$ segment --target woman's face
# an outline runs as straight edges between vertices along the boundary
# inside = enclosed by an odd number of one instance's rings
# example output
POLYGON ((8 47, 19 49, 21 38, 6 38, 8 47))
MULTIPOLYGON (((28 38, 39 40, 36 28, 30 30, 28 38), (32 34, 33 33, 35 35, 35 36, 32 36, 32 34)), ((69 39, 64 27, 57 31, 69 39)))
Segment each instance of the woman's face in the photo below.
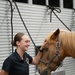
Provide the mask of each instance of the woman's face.
POLYGON ((19 42, 18 42, 17 46, 18 45, 17 47, 25 51, 27 51, 30 45, 30 40, 28 36, 27 35, 23 35, 22 38, 23 39, 19 42))

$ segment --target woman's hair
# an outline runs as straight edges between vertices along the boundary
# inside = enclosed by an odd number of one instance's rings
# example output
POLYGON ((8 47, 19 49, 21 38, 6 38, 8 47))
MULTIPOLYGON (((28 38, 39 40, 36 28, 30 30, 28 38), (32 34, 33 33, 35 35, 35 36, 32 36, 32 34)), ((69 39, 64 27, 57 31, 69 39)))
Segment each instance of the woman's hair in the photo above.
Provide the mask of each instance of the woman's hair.
POLYGON ((16 43, 18 40, 20 42, 22 40, 22 36, 26 34, 20 32, 16 34, 13 41, 10 43, 14 46, 17 46, 16 43))

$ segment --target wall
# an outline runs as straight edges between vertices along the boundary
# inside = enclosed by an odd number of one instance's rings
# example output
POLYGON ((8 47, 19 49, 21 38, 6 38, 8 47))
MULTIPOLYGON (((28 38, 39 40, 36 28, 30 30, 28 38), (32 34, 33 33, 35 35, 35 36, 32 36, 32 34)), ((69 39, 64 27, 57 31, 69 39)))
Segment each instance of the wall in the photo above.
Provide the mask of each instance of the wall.
MULTIPOLYGON (((47 9, 47 7, 39 5, 35 5, 22 3, 17 3, 18 7, 20 11, 26 26, 27 26, 27 28, 32 38, 36 45, 41 45, 43 41, 47 34, 54 30, 56 30, 58 28, 68 30, 55 16, 53 13, 52 18, 52 22, 50 22, 50 10, 47 9)), ((12 52, 11 43, 10 45, 11 41, 11 21, 9 20, 11 20, 10 16, 11 18, 10 8, 11 10, 9 2, 3 1, 1 0, 0 3, 0 8, 1 6, 0 11, 0 69, 2 66, 2 64, 5 58, 11 54, 12 52)), ((61 13, 57 13, 55 10, 55 12, 59 17, 70 29, 74 31, 75 29, 75 25, 73 25, 73 19, 72 19, 74 15, 73 14, 73 10, 69 9, 65 9, 61 8, 61 13)), ((22 32, 28 35, 26 30, 21 20, 14 4, 13 3, 13 8, 15 8, 13 14, 13 27, 14 35, 18 32, 22 32)), ((75 70, 74 72, 75 68, 74 66, 75 60, 72 58, 66 58, 63 62, 63 69, 61 67, 57 69, 54 73, 58 71, 63 70, 65 70, 66 74, 67 75, 75 75, 75 70)), ((33 44, 31 41, 31 44, 29 48, 29 51, 27 51, 33 58, 35 55, 35 49, 33 44)), ((36 71, 36 66, 32 65, 30 65, 30 75, 35 75, 36 71)))

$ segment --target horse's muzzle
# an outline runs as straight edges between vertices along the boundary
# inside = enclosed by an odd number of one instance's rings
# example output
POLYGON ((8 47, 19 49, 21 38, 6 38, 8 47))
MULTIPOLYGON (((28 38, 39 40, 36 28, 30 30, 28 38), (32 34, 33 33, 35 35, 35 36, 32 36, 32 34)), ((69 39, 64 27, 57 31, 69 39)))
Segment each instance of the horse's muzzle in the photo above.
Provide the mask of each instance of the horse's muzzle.
POLYGON ((51 75, 51 72, 49 70, 45 70, 39 75, 51 75))

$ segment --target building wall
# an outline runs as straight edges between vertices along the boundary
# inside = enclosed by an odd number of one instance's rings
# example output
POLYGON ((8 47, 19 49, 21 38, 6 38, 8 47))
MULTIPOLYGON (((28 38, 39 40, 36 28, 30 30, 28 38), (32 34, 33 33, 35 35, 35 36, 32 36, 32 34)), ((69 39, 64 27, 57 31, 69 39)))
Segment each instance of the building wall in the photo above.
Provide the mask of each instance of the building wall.
MULTIPOLYGON (((53 13, 52 18, 52 22, 50 22, 50 8, 48 11, 48 8, 46 6, 36 5, 21 3, 19 3, 17 2, 18 7, 20 11, 25 24, 26 25, 29 32, 32 38, 36 45, 36 46, 41 45, 43 41, 47 34, 54 30, 58 29, 56 28, 68 30, 56 17, 53 13)), ((5 58, 9 56, 12 52, 12 48, 10 42, 11 44, 11 15, 10 10, 11 12, 10 4, 9 2, 1 0, 0 3, 0 69, 1 69, 3 61, 5 60, 5 58)), ((61 13, 57 13, 55 10, 55 12, 59 17, 70 29, 74 31, 75 29, 75 25, 73 19, 74 15, 73 14, 73 10, 71 9, 61 8, 61 13)), ((14 36, 17 32, 22 32, 28 35, 28 34, 20 18, 16 8, 13 2, 13 32, 14 36)), ((75 60, 72 58, 66 58, 63 62, 63 66, 58 68, 54 73, 59 71, 64 70, 66 74, 67 75, 75 75, 75 70, 74 72, 75 66, 74 68, 75 60)), ((31 43, 31 44, 28 51, 27 51, 33 58, 35 55, 35 48, 32 42, 31 43)), ((32 65, 30 65, 30 75, 35 75, 36 73, 36 66, 32 65)))

